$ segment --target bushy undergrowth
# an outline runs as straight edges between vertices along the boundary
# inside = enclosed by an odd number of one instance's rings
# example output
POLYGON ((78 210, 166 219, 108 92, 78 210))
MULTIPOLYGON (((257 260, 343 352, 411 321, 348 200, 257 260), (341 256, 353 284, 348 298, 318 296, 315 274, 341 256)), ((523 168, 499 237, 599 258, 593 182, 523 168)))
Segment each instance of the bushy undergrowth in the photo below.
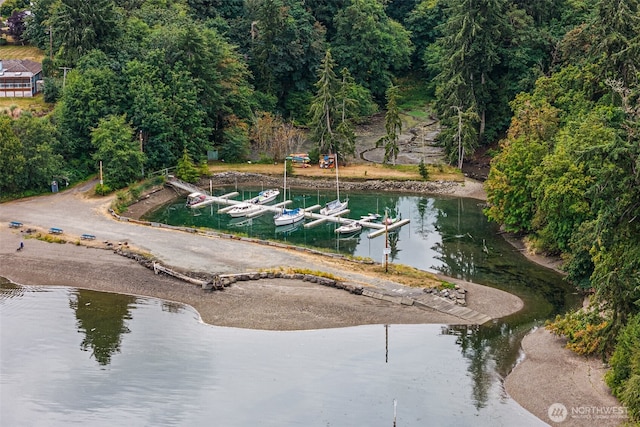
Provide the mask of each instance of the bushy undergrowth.
POLYGON ((640 422, 640 315, 635 315, 621 331, 618 337, 616 348, 610 360, 610 364, 611 368, 606 375, 606 381, 615 396, 619 398, 623 404, 627 407, 630 419, 635 422, 640 422))
POLYGON ((601 314, 594 310, 590 309, 583 309, 568 313, 562 316, 558 315, 553 321, 547 321, 546 325, 546 329, 557 335, 561 335, 567 337, 567 342, 566 347, 579 354, 584 355, 594 354, 601 350, 603 337, 600 332, 607 326, 608 322, 601 314))
MULTIPOLYGON (((120 214, 126 211, 127 207, 138 200, 143 192, 155 186, 162 185, 165 180, 165 176, 156 176, 156 177, 145 180, 131 186, 124 190, 121 190, 116 193, 116 199, 113 204, 112 207, 116 213, 120 214)), ((98 185, 96 188, 96 194, 98 194, 97 189, 98 185)))

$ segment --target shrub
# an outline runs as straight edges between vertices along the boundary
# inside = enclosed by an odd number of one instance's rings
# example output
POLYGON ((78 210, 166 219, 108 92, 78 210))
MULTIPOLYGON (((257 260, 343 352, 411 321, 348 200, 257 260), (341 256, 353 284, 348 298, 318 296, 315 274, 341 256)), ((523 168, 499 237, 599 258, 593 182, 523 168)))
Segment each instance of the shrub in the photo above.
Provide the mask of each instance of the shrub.
POLYGON ((421 176, 424 180, 427 180, 429 178, 429 174, 426 166, 424 162, 424 159, 422 159, 418 167, 419 172, 421 176))
POLYGON ((558 315, 553 322, 547 321, 546 325, 546 329, 557 335, 561 335, 567 338, 566 348, 582 355, 587 355, 595 353, 602 350, 603 337, 600 332, 608 325, 608 321, 601 316, 597 311, 589 309, 585 310, 581 309, 573 312, 568 313, 563 316, 558 315))
POLYGON ((100 196, 104 196, 112 192, 113 191, 108 185, 104 184, 97 184, 95 188, 95 194, 100 196))
POLYGON ((288 176, 293 176, 295 171, 294 172, 293 162, 289 161, 286 164, 286 171, 288 176))
POLYGON ((640 314, 630 319, 626 326, 620 331, 614 352, 609 362, 611 367, 606 376, 606 382, 612 390, 612 393, 616 396, 627 406, 630 418, 635 421, 640 421, 640 314))
POLYGON ((627 382, 623 391, 619 397, 627 408, 630 421, 636 422, 640 422, 640 374, 634 374, 627 382))
POLYGON ((261 152, 259 160, 255 163, 262 164, 272 164, 274 163, 274 159, 271 157, 261 152))

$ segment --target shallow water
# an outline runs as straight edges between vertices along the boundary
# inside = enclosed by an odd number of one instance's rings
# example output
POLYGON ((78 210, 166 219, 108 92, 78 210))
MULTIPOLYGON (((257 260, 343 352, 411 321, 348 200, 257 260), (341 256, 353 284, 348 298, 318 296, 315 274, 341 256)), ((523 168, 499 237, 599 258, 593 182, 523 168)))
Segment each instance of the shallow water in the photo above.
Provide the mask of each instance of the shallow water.
MULTIPOLYGON (((390 236, 392 262, 407 264, 507 290, 523 298, 527 306, 521 312, 482 327, 435 325, 377 325, 348 328, 291 332, 256 331, 203 325, 193 308, 165 301, 67 288, 30 287, 2 284, 0 295, 0 425, 64 426, 77 424, 97 426, 127 425, 314 426, 393 426, 394 400, 397 400, 397 426, 456 426, 545 425, 504 394, 502 381, 521 356, 520 339, 543 320, 578 304, 579 300, 558 274, 529 262, 500 237, 496 226, 487 222, 476 200, 452 198, 363 194, 350 194, 351 218, 388 207, 413 222, 390 236)), ((269 215, 240 227, 210 207, 196 213, 186 210, 182 199, 161 208, 152 220, 184 225, 207 226, 223 230, 238 229, 254 237, 283 239, 291 243, 317 246, 381 260, 384 238, 370 240, 364 235, 351 239, 336 239, 331 223, 311 230, 301 229, 283 234, 276 231, 269 215)), ((293 194, 305 206, 331 199, 331 194, 293 194)))
POLYGON ((472 342, 473 330, 438 325, 378 325, 336 329, 289 332, 258 331, 205 326, 192 308, 159 300, 73 289, 3 285, 0 300, 1 340, 0 357, 1 376, 0 425, 61 426, 75 425, 110 426, 176 425, 183 426, 364 426, 393 425, 394 399, 397 403, 397 426, 530 425, 544 425, 505 395, 498 376, 492 368, 494 355, 489 351, 479 360, 468 355, 478 350, 472 342))

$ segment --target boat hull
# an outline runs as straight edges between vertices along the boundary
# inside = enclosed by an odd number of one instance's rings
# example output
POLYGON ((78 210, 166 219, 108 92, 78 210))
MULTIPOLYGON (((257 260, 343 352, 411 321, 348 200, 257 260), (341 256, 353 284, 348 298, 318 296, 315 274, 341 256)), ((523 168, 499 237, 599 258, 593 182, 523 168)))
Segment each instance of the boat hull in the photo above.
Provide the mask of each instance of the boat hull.
POLYGON ((236 207, 228 212, 229 215, 234 218, 243 217, 257 212, 262 210, 259 205, 246 203, 248 204, 242 204, 236 205, 236 207))
POLYGON ((327 203, 324 208, 321 209, 320 212, 321 215, 331 215, 342 211, 346 209, 348 205, 348 200, 342 202, 339 200, 334 200, 334 201, 327 203))
POLYGON ((247 201, 250 203, 259 204, 261 205, 269 203, 273 201, 280 195, 280 191, 276 189, 269 189, 260 192, 257 196, 247 201))
POLYGON ((292 224, 304 220, 305 216, 305 211, 298 209, 292 210, 286 210, 283 212, 274 216, 274 223, 276 226, 280 226, 292 224))
POLYGON ((361 231, 362 229, 362 225, 358 223, 353 223, 349 224, 345 224, 337 228, 336 227, 335 233, 342 235, 348 235, 357 233, 361 231))

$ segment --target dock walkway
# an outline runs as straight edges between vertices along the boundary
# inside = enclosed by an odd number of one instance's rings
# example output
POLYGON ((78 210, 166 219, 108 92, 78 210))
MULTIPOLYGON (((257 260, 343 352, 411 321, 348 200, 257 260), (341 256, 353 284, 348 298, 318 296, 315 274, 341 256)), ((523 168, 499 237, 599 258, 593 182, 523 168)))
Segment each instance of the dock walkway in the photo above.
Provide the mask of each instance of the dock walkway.
MULTIPOLYGON (((322 215, 313 211, 320 209, 320 204, 305 208, 300 208, 305 211, 305 218, 314 220, 303 225, 306 229, 327 222, 333 222, 341 225, 356 222, 367 228, 377 230, 367 235, 370 239, 399 228, 409 223, 410 219, 403 219, 389 225, 360 219, 360 220, 341 217, 351 212, 347 209, 331 215, 322 215)), ((218 213, 226 213, 229 209, 243 201, 235 200, 230 198, 237 196, 238 192, 234 192, 220 196, 213 196, 193 185, 174 178, 165 182, 169 185, 190 193, 198 192, 205 195, 205 200, 190 207, 193 209, 198 209, 213 204, 224 205, 224 208, 219 209, 218 213)), ((281 212, 284 207, 292 203, 289 199, 274 205, 259 205, 260 209, 250 214, 246 215, 247 218, 253 218, 268 212, 276 214, 281 212)))

